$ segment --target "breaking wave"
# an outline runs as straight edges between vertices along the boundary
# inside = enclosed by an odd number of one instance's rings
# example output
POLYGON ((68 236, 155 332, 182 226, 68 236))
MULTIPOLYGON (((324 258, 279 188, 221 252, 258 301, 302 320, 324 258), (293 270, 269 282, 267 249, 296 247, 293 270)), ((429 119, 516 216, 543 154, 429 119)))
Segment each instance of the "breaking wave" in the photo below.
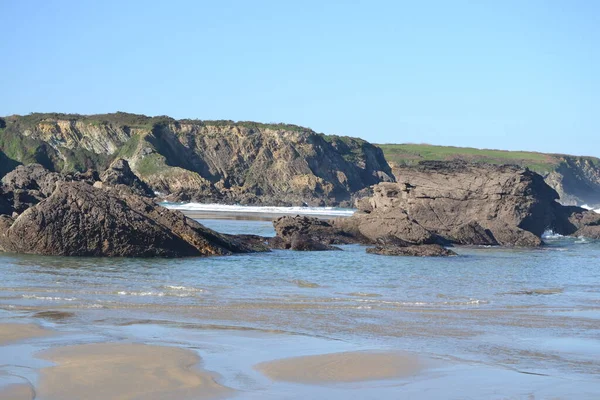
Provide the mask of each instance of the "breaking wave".
POLYGON ((188 211, 218 212, 237 213, 264 213, 269 214, 312 215, 339 216, 352 216, 356 210, 352 209, 329 207, 287 207, 265 206, 251 206, 233 205, 213 204, 191 203, 172 203, 166 202, 160 204, 169 209, 188 211))
POLYGON ((586 204, 585 204, 580 207, 584 208, 588 210, 591 210, 597 213, 600 213, 600 209, 594 209, 586 204))

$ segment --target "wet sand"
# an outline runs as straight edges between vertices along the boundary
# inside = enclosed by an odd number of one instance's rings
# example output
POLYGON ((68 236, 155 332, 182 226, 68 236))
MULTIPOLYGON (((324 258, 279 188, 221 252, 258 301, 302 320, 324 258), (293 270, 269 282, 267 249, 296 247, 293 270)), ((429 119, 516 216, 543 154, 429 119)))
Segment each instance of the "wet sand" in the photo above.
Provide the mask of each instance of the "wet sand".
POLYGON ((216 383, 212 375, 207 372, 195 367, 201 360, 194 352, 179 348, 139 344, 99 343, 61 347, 44 351, 37 356, 58 364, 41 370, 38 394, 41 398, 52 400, 87 399, 91 400, 110 399, 114 400, 125 399, 129 400, 140 399, 148 400, 169 398, 176 399, 195 399, 218 398, 234 392, 216 383))
POLYGON ((33 400, 35 397, 35 393, 31 387, 31 386, 23 384, 14 384, 0 389, 0 400, 33 400))
POLYGON ((298 357, 283 359, 262 363, 255 366, 257 370, 274 380, 302 383, 344 383, 397 378, 411 376, 421 371, 424 367, 422 361, 416 356, 394 352, 390 353, 345 352, 337 353, 298 357))
POLYGON ((33 324, 4 323, 3 323, 0 326, 0 345, 2 345, 21 340, 52 335, 54 333, 37 325, 33 324))

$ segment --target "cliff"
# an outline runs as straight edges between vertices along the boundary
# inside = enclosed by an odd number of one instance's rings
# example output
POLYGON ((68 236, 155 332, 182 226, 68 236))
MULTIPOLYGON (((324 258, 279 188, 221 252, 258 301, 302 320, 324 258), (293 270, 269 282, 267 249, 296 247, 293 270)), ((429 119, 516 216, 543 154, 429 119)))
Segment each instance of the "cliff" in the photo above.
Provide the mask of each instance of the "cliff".
POLYGON ((380 146, 383 150, 387 160, 393 168, 395 176, 398 177, 402 167, 407 166, 414 166, 423 161, 449 161, 460 160, 473 163, 498 165, 511 164, 529 168, 543 176, 547 184, 553 188, 559 195, 561 204, 570 205, 582 205, 586 204, 595 208, 600 208, 600 159, 592 157, 576 156, 560 154, 550 154, 520 151, 509 151, 440 146, 421 144, 384 144, 380 146))
POLYGON ((49 170, 63 173, 93 169, 103 172, 116 158, 128 160, 134 173, 155 191, 174 201, 205 201, 227 203, 283 205, 350 205, 356 193, 375 184, 393 180, 392 173, 380 149, 361 139, 319 134, 307 128, 283 124, 262 124, 251 122, 181 120, 164 117, 152 117, 123 113, 100 115, 37 114, 4 117, 0 126, 0 155, 14 163, 39 163, 49 170))

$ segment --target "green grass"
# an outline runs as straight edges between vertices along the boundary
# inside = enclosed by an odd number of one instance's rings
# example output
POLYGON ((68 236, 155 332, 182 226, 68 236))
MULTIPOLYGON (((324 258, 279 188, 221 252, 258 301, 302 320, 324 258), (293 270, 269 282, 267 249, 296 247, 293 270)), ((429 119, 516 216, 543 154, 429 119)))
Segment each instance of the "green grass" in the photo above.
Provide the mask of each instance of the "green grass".
POLYGON ((520 151, 511 151, 480 149, 460 147, 429 145, 427 144, 382 144, 378 147, 381 147, 388 162, 398 165, 413 165, 421 161, 435 160, 444 161, 461 159, 466 161, 478 163, 503 164, 514 164, 526 167, 537 172, 550 172, 557 168, 561 161, 561 156, 557 155, 520 151))
POLYGON ((131 158, 135 153, 139 146, 140 140, 140 135, 134 133, 127 142, 126 141, 119 150, 117 155, 114 159, 123 158, 131 158))
POLYGON ((168 167, 165 159, 162 155, 155 153, 147 155, 143 158, 137 163, 136 168, 137 172, 142 176, 149 176, 163 171, 168 167))

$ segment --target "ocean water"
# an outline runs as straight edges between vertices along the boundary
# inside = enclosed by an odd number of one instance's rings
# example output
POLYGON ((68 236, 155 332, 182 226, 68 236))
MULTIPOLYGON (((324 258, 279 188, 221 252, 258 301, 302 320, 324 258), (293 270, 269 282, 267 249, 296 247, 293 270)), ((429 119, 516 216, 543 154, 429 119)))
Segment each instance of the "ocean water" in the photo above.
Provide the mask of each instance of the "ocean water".
MULTIPOLYGON (((154 343, 173 344, 173 337, 191 347, 197 346, 206 366, 220 373, 222 382, 245 393, 241 398, 262 398, 269 386, 249 370, 252 353, 266 359, 347 349, 389 349, 413 352, 451 363, 456 367, 438 372, 433 382, 394 387, 385 386, 376 398, 394 398, 403 393, 412 398, 600 398, 600 242, 547 234, 544 249, 458 248, 459 257, 441 258, 390 257, 367 254, 363 245, 342 246, 343 251, 325 252, 274 251, 270 253, 187 259, 103 259, 29 256, 0 253, 0 322, 33 320, 57 330, 82 335, 78 340, 85 342, 97 337, 126 338, 132 335, 154 343), (238 359, 234 363, 227 355, 234 342, 238 359), (203 335, 203 347, 189 337, 203 335)), ((270 221, 202 220, 204 224, 221 232, 274 235, 270 221)), ((332 388, 306 394, 315 399, 332 388)), ((369 398, 369 388, 361 387, 364 395, 355 398, 369 398)), ((5 355, 2 364, 10 364, 5 355)))

